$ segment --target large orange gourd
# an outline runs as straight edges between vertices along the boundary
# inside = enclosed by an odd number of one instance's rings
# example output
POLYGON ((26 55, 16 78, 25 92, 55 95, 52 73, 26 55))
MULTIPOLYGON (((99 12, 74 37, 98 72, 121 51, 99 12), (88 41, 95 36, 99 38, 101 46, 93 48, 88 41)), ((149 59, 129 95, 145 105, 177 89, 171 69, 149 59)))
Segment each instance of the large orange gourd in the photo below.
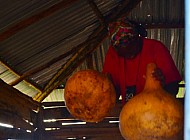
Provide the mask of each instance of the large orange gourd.
POLYGON ((174 97, 167 92, 161 87, 160 82, 154 79, 151 75, 152 71, 157 67, 153 62, 147 65, 146 81, 145 86, 143 91, 134 97, 125 104, 122 109, 119 117, 120 123, 119 122, 120 131, 123 137, 127 140, 183 140, 183 105, 174 97))
POLYGON ((72 115, 77 119, 79 119, 88 122, 98 122, 102 120, 108 115, 110 111, 115 105, 116 99, 116 95, 114 87, 109 79, 104 75, 97 71, 93 70, 82 70, 75 73, 68 79, 66 83, 64 96, 66 105, 71 114, 72 115))

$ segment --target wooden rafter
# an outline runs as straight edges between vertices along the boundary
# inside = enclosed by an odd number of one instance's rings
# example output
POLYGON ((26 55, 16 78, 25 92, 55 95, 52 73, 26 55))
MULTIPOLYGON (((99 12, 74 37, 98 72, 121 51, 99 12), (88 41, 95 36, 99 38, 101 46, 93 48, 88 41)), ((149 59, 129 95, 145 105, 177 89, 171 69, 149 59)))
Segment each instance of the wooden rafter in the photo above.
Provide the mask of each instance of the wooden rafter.
MULTIPOLYGON (((2 35, 3 37, 3 34, 7 34, 7 37, 12 34, 12 35, 18 31, 46 17, 47 16, 52 14, 58 10, 65 7, 62 6, 66 6, 65 3, 60 2, 60 3, 57 4, 44 11, 29 18, 22 21, 16 25, 15 25, 6 31, 4 33, 0 34, 0 40, 2 35), (12 31, 11 30, 18 27, 21 27, 16 30, 12 31), (28 24, 23 24, 23 23, 27 23, 28 24), (39 17, 41 18, 36 18, 39 17), (31 21, 33 22, 28 22, 31 21), (7 33, 9 32, 10 34, 7 33)), ((17 79, 11 83, 9 84, 13 86, 14 86, 31 75, 36 73, 48 67, 58 61, 66 57, 74 52, 80 48, 78 46, 76 47, 64 54, 50 61, 42 66, 38 67, 27 72, 22 75, 17 79)), ((94 0, 87 0, 89 4, 92 8, 95 13, 99 19, 102 25, 106 26, 103 16, 96 5, 93 1, 94 0)), ((74 2, 73 0, 71 3, 74 2)), ((79 46, 81 46, 80 44, 79 46)))
POLYGON ((100 45, 101 41, 102 38, 103 40, 106 36, 107 31, 106 30, 102 30, 98 37, 97 36, 89 41, 85 42, 86 44, 67 62, 49 82, 46 86, 43 92, 36 95, 33 99, 39 102, 43 101, 52 91, 54 89, 66 78, 73 72, 73 70, 77 68, 85 59, 88 55, 94 51, 95 47, 90 44, 95 44, 95 46, 96 46, 100 45))
MULTIPOLYGON (((93 0, 87 0, 88 3, 96 15, 99 20, 100 23, 102 27, 106 27, 107 25, 106 21, 105 21, 104 17, 96 4, 93 0)), ((86 61, 87 59, 86 63, 87 61, 87 68, 91 69, 95 69, 93 67, 93 61, 92 54, 90 54, 88 55, 86 61)))
POLYGON ((98 18, 102 26, 106 26, 107 24, 104 18, 104 17, 101 12, 98 8, 94 1, 92 0, 87 0, 87 1, 94 12, 98 18))
POLYGON ((142 0, 123 0, 121 4, 114 10, 112 12, 108 17, 107 22, 111 22, 116 20, 121 17, 126 16, 130 13, 132 9, 136 7, 142 0))
MULTIPOLYGON (((76 47, 62 55, 50 61, 42 66, 38 67, 37 68, 27 72, 28 73, 25 73, 22 75, 17 79, 11 83, 9 84, 13 86, 17 84, 23 80, 27 77, 29 77, 29 76, 38 72, 48 67, 58 61, 68 56, 74 52, 76 52, 79 48, 82 45, 80 45, 76 47)), ((92 8, 95 13, 99 19, 102 25, 102 26, 106 26, 105 20, 104 20, 103 16, 96 5, 93 1, 94 0, 87 0, 89 4, 92 8)))
POLYGON ((5 32, 0 33, 0 42, 5 40, 18 32, 27 27, 47 17, 53 14, 59 10, 68 6, 73 3, 77 1, 78 0, 65 0, 63 1, 62 1, 54 5, 43 11, 23 20, 14 25, 13 25, 4 31, 5 32))
POLYGON ((16 85, 17 84, 31 75, 36 73, 44 69, 57 62, 58 61, 59 61, 72 54, 78 50, 80 46, 76 46, 78 47, 75 47, 69 51, 51 60, 45 64, 41 66, 31 70, 27 72, 22 75, 17 79, 11 83, 9 84, 12 86, 16 85))

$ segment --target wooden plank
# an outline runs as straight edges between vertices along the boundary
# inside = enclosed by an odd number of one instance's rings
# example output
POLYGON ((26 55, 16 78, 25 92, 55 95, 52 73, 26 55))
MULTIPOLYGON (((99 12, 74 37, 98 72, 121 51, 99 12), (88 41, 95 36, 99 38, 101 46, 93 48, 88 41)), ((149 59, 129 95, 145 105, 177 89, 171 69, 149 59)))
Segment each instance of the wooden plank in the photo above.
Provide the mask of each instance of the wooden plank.
POLYGON ((7 84, 2 80, 0 78, 0 94, 3 98, 4 95, 5 99, 8 95, 9 96, 11 101, 11 99, 16 100, 18 100, 24 104, 24 106, 26 106, 31 109, 37 110, 37 109, 40 105, 41 104, 35 101, 30 97, 24 94, 18 90, 7 84))
POLYGON ((117 136, 115 137, 120 136, 121 138, 120 130, 119 132, 119 127, 114 127, 112 128, 97 128, 99 129, 95 128, 80 128, 62 129, 54 131, 46 131, 45 135, 43 136, 45 136, 51 140, 61 138, 66 138, 70 137, 81 138, 85 136, 88 140, 88 137, 104 137, 104 138, 112 136, 111 137, 117 136))
MULTIPOLYGON (((49 105, 49 108, 43 110, 44 112, 44 119, 73 119, 73 117, 67 109, 66 106, 61 106, 63 107, 57 106, 56 108, 56 103, 54 103, 55 107, 52 106, 51 108, 49 105)), ((121 103, 117 103, 115 106, 110 112, 107 117, 118 117, 122 108, 122 104, 121 103)), ((59 106, 62 103, 58 103, 59 106)))
POLYGON ((16 89, 7 84, 1 80, 0 81, 0 109, 9 112, 13 112, 15 113, 22 118, 26 118, 25 119, 30 121, 31 119, 31 114, 32 110, 37 110, 40 105, 38 102, 34 101, 33 100, 33 99, 26 95, 25 95, 16 89))
POLYGON ((44 109, 43 113, 44 111, 44 119, 47 119, 45 120, 50 119, 73 119, 74 118, 69 112, 66 107, 57 107, 59 108, 54 108, 44 109))
POLYGON ((103 118, 105 119, 100 122, 96 123, 85 122, 87 123, 85 124, 76 124, 80 122, 84 123, 84 121, 78 120, 72 119, 74 120, 60 120, 49 122, 44 122, 44 127, 47 128, 92 128, 90 127, 95 128, 99 128, 114 127, 118 127, 119 123, 118 122, 116 123, 109 123, 109 121, 117 121, 120 119, 118 118, 103 118), (75 124, 69 124, 67 123, 77 123, 75 124), (61 124, 64 123, 64 125, 61 124))

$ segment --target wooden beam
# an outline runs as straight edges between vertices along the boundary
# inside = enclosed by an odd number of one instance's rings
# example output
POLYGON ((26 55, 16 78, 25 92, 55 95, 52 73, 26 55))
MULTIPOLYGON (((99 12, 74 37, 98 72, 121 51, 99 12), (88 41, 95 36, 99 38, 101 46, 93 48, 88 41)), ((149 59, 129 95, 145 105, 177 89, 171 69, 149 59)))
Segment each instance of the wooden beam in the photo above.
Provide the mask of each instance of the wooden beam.
POLYGON ((9 112, 13 112, 15 113, 22 118, 25 118, 27 120, 31 120, 31 114, 32 110, 37 110, 40 105, 39 103, 35 101, 30 97, 22 93, 16 89, 7 84, 1 80, 0 81, 0 108, 1 110, 5 110, 9 112))
POLYGON ((43 135, 47 138, 51 139, 66 138, 71 137, 80 138, 84 137, 84 136, 88 138, 89 137, 102 137, 106 138, 111 136, 115 140, 114 138, 118 136, 121 138, 122 138, 119 130, 119 127, 111 127, 109 128, 110 127, 106 128, 78 128, 62 129, 54 131, 46 131, 45 135, 43 135))
POLYGON ((48 67, 56 62, 61 60, 62 59, 63 59, 68 56, 72 54, 79 49, 76 47, 67 52, 51 60, 45 64, 41 66, 31 70, 27 72, 22 75, 17 79, 11 83, 9 84, 12 86, 16 85, 20 82, 33 74, 34 74, 48 67))
POLYGON ((107 24, 105 20, 104 21, 104 17, 101 12, 98 8, 95 2, 93 1, 95 0, 87 0, 87 1, 94 12, 98 18, 101 24, 101 26, 107 26, 107 24))
POLYGON ((0 41, 3 41, 15 34, 21 30, 41 20, 53 14, 59 10, 64 8, 77 1, 78 0, 66 0, 62 1, 52 6, 45 10, 30 17, 22 20, 19 22, 13 25, 1 33, 0 34, 0 41))
POLYGON ((66 107, 57 107, 59 108, 54 108, 44 109, 44 118, 45 120, 52 119, 74 119, 74 118, 69 112, 66 107))
POLYGON ((106 118, 102 121, 97 123, 90 123, 86 122, 86 124, 78 124, 76 123, 82 122, 84 121, 76 120, 60 120, 49 122, 44 122, 45 129, 46 128, 83 128, 81 127, 85 128, 89 128, 94 127, 92 128, 112 127, 118 127, 118 123, 109 123, 109 121, 118 121, 118 118, 106 118), (73 123, 73 125, 67 125, 67 123, 73 123), (63 122, 66 125, 62 125, 63 122), (75 123, 77 124, 74 124, 75 123))
POLYGON ((167 29, 176 28, 174 29, 179 28, 184 28, 184 23, 171 23, 173 24, 169 23, 153 23, 149 24, 143 23, 145 24, 141 24, 147 29, 162 29, 162 28, 167 29))
POLYGON ((35 126, 37 129, 34 134, 35 140, 43 140, 44 130, 45 132, 43 118, 44 118, 43 107, 40 107, 38 114, 38 118, 36 122, 35 121, 35 126))
MULTIPOLYGON (((17 71, 15 70, 17 69, 13 69, 11 65, 4 60, 0 58, 0 64, 7 68, 7 69, 18 76, 20 76, 19 72, 17 71)), ((41 92, 41 90, 39 86, 35 83, 32 81, 28 79, 24 78, 23 81, 24 79, 27 84, 31 84, 37 91, 41 92)))
POLYGON ((79 64, 83 62, 88 54, 92 53, 97 46, 99 46, 101 42, 101 40, 105 38, 107 33, 107 28, 106 30, 102 30, 100 34, 94 38, 92 39, 88 42, 86 42, 86 45, 79 50, 71 59, 67 62, 49 82, 46 86, 43 93, 41 95, 40 93, 36 95, 33 99, 39 102, 43 101, 51 92, 54 89, 66 78, 73 72, 73 70, 79 66, 79 64), (92 46, 92 44, 96 46, 96 47, 92 46))
POLYGON ((123 0, 119 6, 114 9, 116 10, 113 10, 111 14, 107 16, 107 21, 108 23, 116 20, 119 18, 124 17, 122 16, 127 16, 131 11, 133 9, 143 0, 123 0))
MULTIPOLYGON (((66 106, 60 106, 55 104, 55 106, 49 106, 48 108, 44 107, 45 108, 47 108, 43 110, 44 115, 44 119, 46 120, 51 119, 71 119, 71 120, 75 119, 70 113, 67 109, 66 106)), ((115 107, 113 108, 107 116, 108 117, 119 117, 120 112, 122 108, 122 104, 120 103, 116 103, 115 107)))
POLYGON ((43 110, 43 119, 46 120, 50 119, 51 120, 55 120, 53 121, 47 122, 49 121, 43 122, 44 129, 45 128, 50 130, 48 131, 43 131, 43 138, 41 139, 50 139, 55 140, 62 139, 66 139, 69 137, 74 137, 78 139, 83 139, 81 138, 85 136, 87 139, 96 138, 104 140, 104 139, 117 140, 123 140, 119 130, 119 123, 109 123, 109 121, 117 121, 119 120, 119 116, 122 106, 121 102, 116 104, 115 108, 111 111, 109 115, 102 120, 101 122, 95 123, 87 123, 83 125, 62 125, 62 123, 75 122, 84 122, 80 120, 78 120, 71 115, 67 109, 64 102, 44 102, 43 104, 42 102, 43 110))

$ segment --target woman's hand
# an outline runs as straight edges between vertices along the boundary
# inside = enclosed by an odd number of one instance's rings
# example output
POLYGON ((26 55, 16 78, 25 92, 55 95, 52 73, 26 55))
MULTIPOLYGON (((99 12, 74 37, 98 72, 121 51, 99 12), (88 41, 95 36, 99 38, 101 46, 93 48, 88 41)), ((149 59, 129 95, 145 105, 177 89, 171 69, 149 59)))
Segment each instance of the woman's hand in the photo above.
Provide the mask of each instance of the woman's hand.
POLYGON ((166 84, 165 82, 165 78, 161 69, 160 68, 156 68, 152 73, 152 75, 156 80, 160 81, 162 87, 168 92, 175 97, 176 97, 176 96, 178 93, 179 87, 179 83, 178 85, 179 81, 169 82, 171 83, 166 84))
POLYGON ((157 68, 155 69, 154 70, 152 73, 153 78, 156 80, 160 81, 160 82, 163 88, 165 85, 165 78, 163 74, 161 69, 159 68, 157 68))

